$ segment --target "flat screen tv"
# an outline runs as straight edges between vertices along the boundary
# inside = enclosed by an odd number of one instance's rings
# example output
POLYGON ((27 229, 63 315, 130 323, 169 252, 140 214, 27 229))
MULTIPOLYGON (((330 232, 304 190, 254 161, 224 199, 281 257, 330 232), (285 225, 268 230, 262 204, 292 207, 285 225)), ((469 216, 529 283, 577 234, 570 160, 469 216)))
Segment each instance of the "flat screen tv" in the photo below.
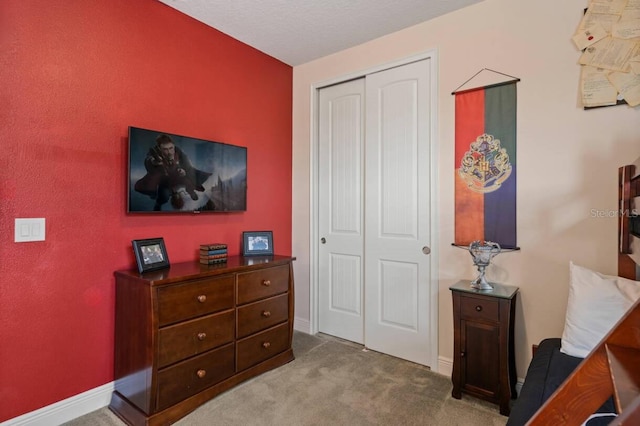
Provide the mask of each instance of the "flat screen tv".
POLYGON ((159 131, 133 127, 129 127, 128 160, 128 203, 127 212, 132 213, 185 213, 246 211, 247 165, 247 148, 159 131))

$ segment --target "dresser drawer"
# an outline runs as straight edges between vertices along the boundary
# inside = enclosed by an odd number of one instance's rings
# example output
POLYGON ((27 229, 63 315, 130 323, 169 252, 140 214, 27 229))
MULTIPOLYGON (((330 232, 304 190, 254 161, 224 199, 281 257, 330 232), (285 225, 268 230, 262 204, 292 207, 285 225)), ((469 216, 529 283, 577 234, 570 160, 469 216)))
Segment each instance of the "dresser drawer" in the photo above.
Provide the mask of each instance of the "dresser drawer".
POLYGON ((189 281, 182 284, 158 288, 158 302, 157 311, 160 326, 169 324, 222 310, 233 308, 234 280, 233 274, 219 277, 189 281))
POLYGON ((272 357, 277 354, 284 351, 289 348, 289 324, 288 322, 242 340, 237 341, 237 371, 241 371, 272 357))
POLYGON ((208 352, 197 357, 162 370, 158 374, 158 410, 162 410, 207 388, 233 375, 234 371, 234 345, 230 344, 221 348, 208 352))
POLYGON ((474 297, 467 297, 463 296, 460 298, 461 306, 461 317, 467 319, 477 319, 495 322, 499 322, 499 301, 474 297))
POLYGON ((162 328, 159 332, 159 343, 158 364, 160 368, 176 362, 188 357, 202 353, 214 348, 233 341, 235 332, 235 316, 233 310, 223 312, 180 323, 162 328))
POLYGON ((282 322, 288 320, 288 293, 258 302, 256 302, 238 308, 238 338, 244 337, 282 322))
POLYGON ((287 291, 289 282, 289 265, 281 266, 263 269, 245 273, 238 274, 238 285, 237 302, 239 305, 276 295, 287 291))

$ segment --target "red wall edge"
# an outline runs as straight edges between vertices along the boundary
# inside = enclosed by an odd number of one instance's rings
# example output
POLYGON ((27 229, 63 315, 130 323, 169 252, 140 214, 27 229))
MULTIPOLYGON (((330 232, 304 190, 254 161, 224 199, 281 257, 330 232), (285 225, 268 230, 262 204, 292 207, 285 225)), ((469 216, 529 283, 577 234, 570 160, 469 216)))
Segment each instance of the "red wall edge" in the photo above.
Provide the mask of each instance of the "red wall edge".
POLYGON ((114 270, 135 267, 131 240, 163 236, 171 263, 197 259, 198 244, 225 241, 231 253, 239 253, 243 230, 273 230, 276 253, 291 255, 292 68, 154 0, 68 0, 53 3, 47 0, 5 0, 0 3, 0 128, 0 328, 0 422, 82 393, 113 380, 114 270), (154 216, 126 214, 127 131, 129 125, 248 147, 248 211, 241 213, 154 216), (14 218, 42 217, 46 219, 46 242, 14 243, 14 218))

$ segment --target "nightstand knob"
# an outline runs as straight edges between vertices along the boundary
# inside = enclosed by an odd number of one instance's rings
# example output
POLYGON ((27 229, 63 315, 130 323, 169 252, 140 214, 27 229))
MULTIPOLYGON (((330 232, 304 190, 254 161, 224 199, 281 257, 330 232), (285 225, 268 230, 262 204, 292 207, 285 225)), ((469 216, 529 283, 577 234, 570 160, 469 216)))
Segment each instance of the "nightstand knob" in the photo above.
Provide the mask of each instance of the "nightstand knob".
POLYGON ((481 305, 477 305, 475 308, 477 312, 481 312, 483 308, 482 307, 481 305))
POLYGON ((206 375, 206 370, 202 369, 201 369, 197 371, 196 374, 199 378, 204 378, 206 375))
POLYGON ((270 286, 271 284, 270 280, 263 280, 262 285, 266 286, 270 286))
POLYGON ((206 295, 199 295, 197 298, 197 299, 200 303, 204 303, 205 302, 207 298, 206 295))
POLYGON ((460 355, 461 357, 465 357, 466 353, 465 355, 465 352, 461 352, 460 355))
POLYGON ((269 311, 263 311, 262 314, 262 316, 267 318, 271 316, 271 312, 269 311))
POLYGON ((265 342, 262 344, 263 348, 267 349, 271 346, 270 342, 265 342))
POLYGON ((206 333, 202 332, 200 333, 198 333, 197 336, 198 340, 203 341, 206 337, 206 333))

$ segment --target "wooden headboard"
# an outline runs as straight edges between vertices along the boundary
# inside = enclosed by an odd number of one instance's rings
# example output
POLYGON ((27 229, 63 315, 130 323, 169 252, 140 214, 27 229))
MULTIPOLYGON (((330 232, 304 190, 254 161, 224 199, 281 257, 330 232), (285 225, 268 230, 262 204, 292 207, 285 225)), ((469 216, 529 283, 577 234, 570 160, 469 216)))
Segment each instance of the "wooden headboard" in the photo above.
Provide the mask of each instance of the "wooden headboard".
POLYGON ((636 280, 640 278, 640 162, 640 158, 632 164, 624 166, 619 168, 619 210, 618 215, 619 219, 618 226, 618 275, 627 278, 636 280))

